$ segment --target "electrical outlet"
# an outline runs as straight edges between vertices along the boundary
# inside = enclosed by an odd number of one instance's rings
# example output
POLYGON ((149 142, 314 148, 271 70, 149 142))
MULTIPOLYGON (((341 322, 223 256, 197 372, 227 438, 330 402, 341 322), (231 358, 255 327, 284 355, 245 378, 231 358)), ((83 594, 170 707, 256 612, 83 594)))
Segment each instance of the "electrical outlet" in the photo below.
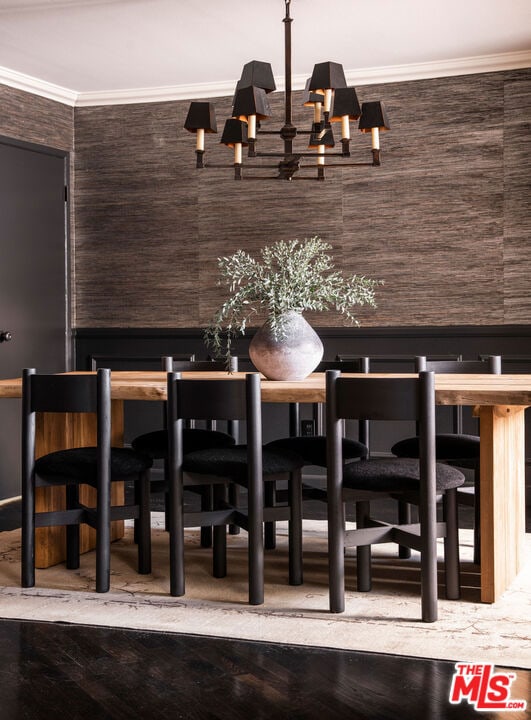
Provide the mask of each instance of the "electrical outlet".
POLYGON ((307 420, 301 420, 301 435, 306 437, 315 435, 315 422, 312 418, 307 420))

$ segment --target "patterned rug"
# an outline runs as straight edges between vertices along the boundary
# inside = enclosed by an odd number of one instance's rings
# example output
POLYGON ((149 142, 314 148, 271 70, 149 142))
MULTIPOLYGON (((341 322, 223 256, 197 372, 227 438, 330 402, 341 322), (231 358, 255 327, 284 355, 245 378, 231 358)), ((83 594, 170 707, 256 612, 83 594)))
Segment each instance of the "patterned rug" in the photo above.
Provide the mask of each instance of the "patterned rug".
POLYGON ((397 559, 395 545, 374 547, 373 588, 369 594, 355 591, 355 551, 346 553, 346 611, 342 614, 329 614, 326 551, 326 523, 313 520, 304 522, 304 585, 292 588, 287 582, 287 534, 285 525, 278 524, 276 550, 266 552, 266 596, 264 606, 247 605, 247 564, 246 533, 228 537, 228 576, 220 580, 211 576, 211 551, 199 547, 198 532, 192 529, 186 533, 186 596, 179 598, 170 597, 167 565, 168 535, 159 527, 153 531, 153 574, 143 577, 136 573, 136 547, 132 542, 132 530, 129 526, 123 539, 113 544, 111 590, 108 594, 95 594, 94 552, 83 554, 79 571, 67 571, 63 565, 37 571, 36 588, 20 589, 20 530, 0 532, 0 617, 142 629, 348 649, 468 662, 486 662, 518 668, 531 668, 530 608, 531 588, 531 535, 526 536, 527 565, 496 605, 480 604, 477 568, 471 563, 472 543, 471 530, 460 531, 463 594, 460 601, 444 600, 442 565, 439 569, 439 621, 429 624, 421 622, 418 554, 407 560, 397 559))

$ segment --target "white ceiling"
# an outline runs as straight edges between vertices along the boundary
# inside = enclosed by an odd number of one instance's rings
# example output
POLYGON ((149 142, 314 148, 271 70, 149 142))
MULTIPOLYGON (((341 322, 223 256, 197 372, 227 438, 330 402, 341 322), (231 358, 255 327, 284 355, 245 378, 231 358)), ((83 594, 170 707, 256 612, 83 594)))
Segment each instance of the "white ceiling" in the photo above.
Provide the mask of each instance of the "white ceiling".
MULTIPOLYGON (((253 59, 271 61, 276 78, 284 76, 284 0, 92 0, 0 0, 0 82, 11 84, 57 94, 73 104, 94 104, 99 100, 148 96, 197 97, 231 92, 245 62, 253 59)), ((324 0, 291 0, 294 87, 311 74, 314 63, 329 60, 342 63, 349 79, 366 82, 469 72, 531 66, 531 0, 324 0)))

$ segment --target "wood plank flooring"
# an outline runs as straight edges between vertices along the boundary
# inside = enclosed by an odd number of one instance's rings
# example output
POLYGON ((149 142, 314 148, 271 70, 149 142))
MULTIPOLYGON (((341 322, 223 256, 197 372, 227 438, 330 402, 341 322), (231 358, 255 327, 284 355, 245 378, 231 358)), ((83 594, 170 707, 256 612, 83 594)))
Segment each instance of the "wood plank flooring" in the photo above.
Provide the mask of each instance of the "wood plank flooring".
MULTIPOLYGON (((0 713, 1 720, 40 720, 68 715, 71 720, 175 720, 180 717, 189 720, 260 720, 326 720, 330 718, 394 720, 460 720, 478 717, 478 713, 467 702, 453 707, 447 702, 454 663, 385 655, 161 633, 50 623, 2 620, 0 624, 0 671, 2 682, 0 713)), ((531 679, 531 672, 517 669, 517 678, 510 689, 512 698, 525 698, 531 679)), ((504 714, 481 712, 482 720, 499 720, 504 714)), ((511 720, 523 720, 525 713, 511 712, 511 720)))

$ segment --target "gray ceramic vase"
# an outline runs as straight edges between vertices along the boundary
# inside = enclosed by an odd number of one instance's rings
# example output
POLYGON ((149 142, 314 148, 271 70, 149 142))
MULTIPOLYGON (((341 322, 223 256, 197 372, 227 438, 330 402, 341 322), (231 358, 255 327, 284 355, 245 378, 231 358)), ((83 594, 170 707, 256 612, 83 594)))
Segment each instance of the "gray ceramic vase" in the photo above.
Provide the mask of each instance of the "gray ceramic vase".
POLYGON ((317 366, 322 359, 324 350, 321 340, 317 334, 301 314, 294 311, 289 311, 284 315, 282 337, 275 338, 271 329, 267 322, 260 328, 251 341, 249 348, 249 355, 256 368, 267 378, 273 380, 301 380, 308 376, 317 366))

